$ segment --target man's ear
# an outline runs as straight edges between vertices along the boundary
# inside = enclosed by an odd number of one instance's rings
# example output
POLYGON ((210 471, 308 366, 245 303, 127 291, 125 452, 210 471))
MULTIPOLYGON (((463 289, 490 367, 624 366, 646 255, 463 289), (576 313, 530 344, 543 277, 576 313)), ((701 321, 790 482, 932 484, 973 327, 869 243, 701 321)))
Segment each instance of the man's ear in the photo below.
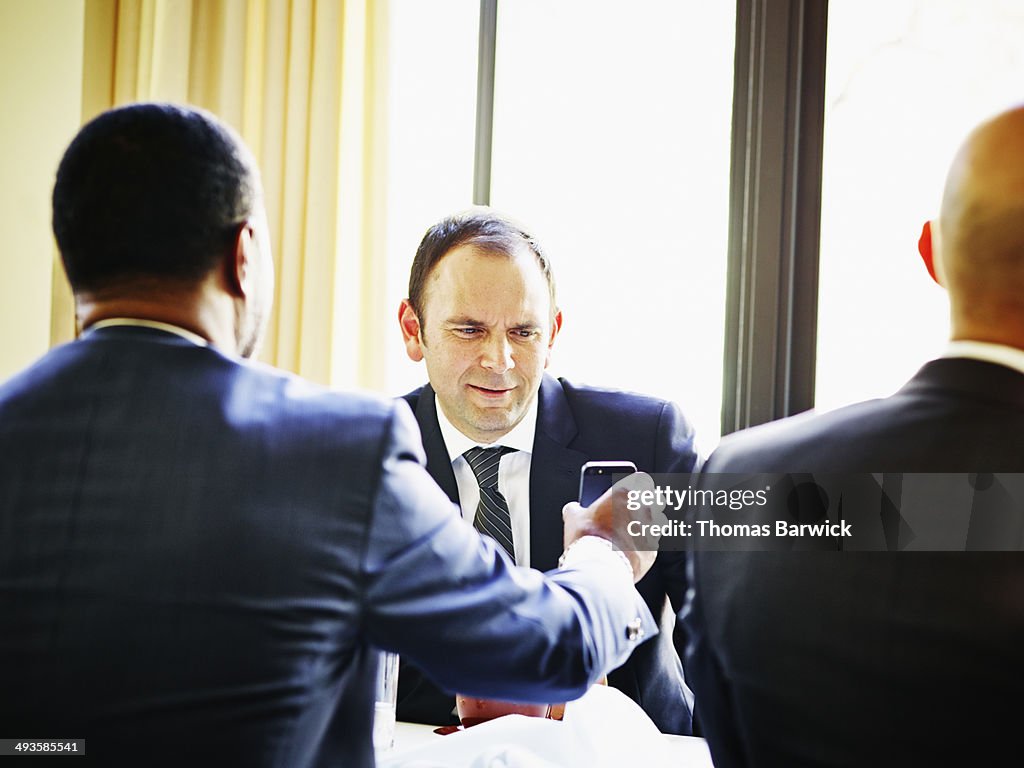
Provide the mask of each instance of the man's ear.
POLYGON ((924 223, 918 245, 918 250, 921 256, 923 262, 930 276, 939 286, 943 285, 937 274, 935 263, 935 238, 933 234, 933 222, 929 220, 924 223))
POLYGON ((545 359, 544 367, 547 368, 550 363, 552 347, 558 334, 560 331, 562 323, 562 314, 560 310, 557 310, 553 318, 550 337, 549 337, 545 359))
POLYGON ((424 356, 422 349, 423 345, 421 336, 422 332, 420 321, 415 311, 412 307, 408 299, 403 299, 399 307, 398 318, 408 357, 414 362, 422 361, 424 356))
POLYGON ((256 273, 255 260, 257 258, 254 227, 247 221, 239 227, 234 239, 232 247, 225 259, 225 279, 228 290, 234 296, 240 298, 247 298, 254 292, 255 288, 256 273))

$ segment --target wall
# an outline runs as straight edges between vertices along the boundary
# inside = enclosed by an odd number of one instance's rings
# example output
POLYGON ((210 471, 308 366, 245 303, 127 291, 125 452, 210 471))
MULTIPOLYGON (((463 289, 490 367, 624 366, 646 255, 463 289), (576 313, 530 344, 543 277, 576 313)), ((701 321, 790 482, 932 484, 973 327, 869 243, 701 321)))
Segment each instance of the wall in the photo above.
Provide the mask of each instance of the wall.
POLYGON ((57 255, 50 228, 50 200, 55 170, 64 148, 80 126, 81 113, 84 0, 0 0, 0 104, 4 105, 0 119, 0 233, 4 241, 0 250, 0 381, 42 355, 50 345, 53 283, 64 278, 54 271, 57 255))

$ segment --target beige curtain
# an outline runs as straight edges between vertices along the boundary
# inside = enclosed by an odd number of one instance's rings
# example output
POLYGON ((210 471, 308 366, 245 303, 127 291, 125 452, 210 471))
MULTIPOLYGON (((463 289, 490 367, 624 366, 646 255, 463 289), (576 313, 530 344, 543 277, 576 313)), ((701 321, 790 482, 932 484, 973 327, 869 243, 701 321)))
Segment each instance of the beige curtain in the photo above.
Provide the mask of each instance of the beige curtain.
MULTIPOLYGON (((157 100, 196 104, 220 116, 242 134, 261 166, 277 267, 275 311, 261 359, 328 385, 381 388, 384 366, 379 354, 389 314, 384 304, 383 162, 386 3, 369 0, 86 0, 83 93, 83 121, 112 106, 135 101, 157 100)), ((67 313, 67 294, 54 312, 55 328, 67 313)))

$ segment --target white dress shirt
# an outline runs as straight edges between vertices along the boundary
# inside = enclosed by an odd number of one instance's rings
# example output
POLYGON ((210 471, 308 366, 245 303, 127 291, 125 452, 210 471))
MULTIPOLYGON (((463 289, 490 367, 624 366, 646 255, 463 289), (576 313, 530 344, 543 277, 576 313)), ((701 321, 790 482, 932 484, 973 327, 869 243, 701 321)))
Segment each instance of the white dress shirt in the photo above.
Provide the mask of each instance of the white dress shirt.
POLYGON ((504 446, 515 450, 502 456, 499 465, 498 489, 508 503, 515 553, 516 565, 530 567, 529 493, 532 453, 537 417, 537 397, 533 401, 520 423, 494 444, 481 444, 461 433, 445 415, 440 401, 435 400, 440 430, 452 464, 458 489, 462 516, 468 523, 473 524, 479 500, 479 485, 469 464, 461 454, 474 447, 488 448, 504 446))
POLYGON ((1001 365, 1024 373, 1024 350, 1017 348, 1000 344, 968 340, 956 340, 949 342, 942 358, 963 358, 974 359, 1001 365))

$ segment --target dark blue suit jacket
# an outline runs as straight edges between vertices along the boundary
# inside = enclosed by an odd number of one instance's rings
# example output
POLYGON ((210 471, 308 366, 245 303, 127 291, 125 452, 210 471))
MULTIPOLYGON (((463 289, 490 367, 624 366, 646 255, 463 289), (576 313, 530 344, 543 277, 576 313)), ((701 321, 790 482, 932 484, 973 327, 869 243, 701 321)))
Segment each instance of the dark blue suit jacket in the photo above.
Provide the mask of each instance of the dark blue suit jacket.
POLYGON ((625 625, 639 615, 656 631, 638 595, 616 574, 577 570, 551 579, 520 572, 464 523, 424 470, 418 431, 405 403, 331 392, 272 369, 236 359, 159 330, 119 327, 96 330, 54 351, 0 387, 0 719, 5 737, 86 738, 88 759, 133 764, 283 766, 372 766, 371 729, 375 645, 413 660, 446 686, 482 696, 542 701, 575 696, 630 652, 625 625))
MULTIPOLYGON (((530 539, 531 567, 544 571, 554 568, 563 549, 562 506, 578 497, 580 469, 586 461, 629 460, 646 472, 691 472, 697 463, 693 430, 677 406, 669 402, 635 394, 580 386, 545 375, 541 383, 530 477, 530 539)), ((636 700, 664 733, 691 734, 692 725, 679 656, 673 646, 673 616, 658 637, 639 646, 625 665, 609 674, 609 683, 636 700)), ((438 425, 435 395, 429 384, 405 397, 420 424, 429 472, 452 501, 458 504, 458 491, 452 465, 438 425)), ((438 724, 449 723, 454 700, 412 668, 403 667, 400 677, 399 719, 438 724)), ((662 552, 653 568, 637 587, 654 616, 661 618, 667 595, 677 611, 685 598, 685 568, 681 553, 662 552)))
MULTIPOLYGON (((692 641, 685 664, 699 704, 702 725, 716 766, 1002 765, 1020 762, 1019 730, 1024 694, 1021 654, 1024 647, 1024 552, 706 552, 696 551, 693 560, 693 598, 683 617, 692 641)), ((1007 367, 965 358, 931 361, 895 395, 816 416, 799 416, 725 438, 704 467, 704 472, 877 473, 887 484, 903 473, 1024 473, 1024 375, 1007 367)), ((1008 547, 1020 546, 1020 510, 1016 528, 1005 528, 1008 547)))

